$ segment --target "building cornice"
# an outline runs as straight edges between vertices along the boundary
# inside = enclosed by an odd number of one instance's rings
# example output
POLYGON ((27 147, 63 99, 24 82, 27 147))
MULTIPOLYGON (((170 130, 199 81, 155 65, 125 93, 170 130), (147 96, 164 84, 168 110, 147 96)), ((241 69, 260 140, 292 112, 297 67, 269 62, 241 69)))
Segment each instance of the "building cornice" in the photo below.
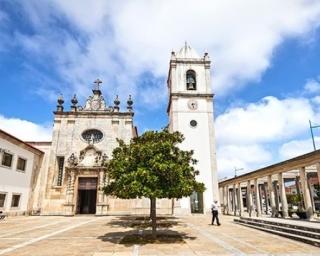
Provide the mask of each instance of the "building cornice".
POLYGON ((215 96, 214 95, 213 93, 186 93, 183 92, 179 93, 171 93, 169 96, 169 100, 167 108, 167 113, 169 113, 171 104, 172 98, 176 98, 180 97, 185 98, 202 98, 211 99, 215 96))
POLYGON ((96 111, 74 111, 68 111, 64 112, 58 111, 53 111, 54 115, 60 117, 70 117, 75 116, 73 117, 82 116, 122 116, 120 117, 126 116, 131 118, 134 116, 134 112, 110 112, 100 111, 102 112, 96 111))
POLYGON ((179 63, 188 64, 190 63, 195 64, 202 64, 209 65, 210 67, 211 62, 210 60, 198 59, 181 59, 178 58, 170 60, 170 64, 175 64, 179 63))

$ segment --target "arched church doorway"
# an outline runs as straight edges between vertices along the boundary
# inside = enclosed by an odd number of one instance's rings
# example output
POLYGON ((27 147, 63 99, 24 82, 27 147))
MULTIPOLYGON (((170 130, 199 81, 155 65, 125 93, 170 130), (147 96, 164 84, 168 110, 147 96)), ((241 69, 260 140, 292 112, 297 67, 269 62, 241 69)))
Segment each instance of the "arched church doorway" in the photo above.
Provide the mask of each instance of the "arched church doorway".
POLYGON ((96 212, 97 189, 97 178, 93 177, 79 177, 78 182, 78 192, 77 205, 77 209, 76 213, 79 214, 95 214, 96 212))

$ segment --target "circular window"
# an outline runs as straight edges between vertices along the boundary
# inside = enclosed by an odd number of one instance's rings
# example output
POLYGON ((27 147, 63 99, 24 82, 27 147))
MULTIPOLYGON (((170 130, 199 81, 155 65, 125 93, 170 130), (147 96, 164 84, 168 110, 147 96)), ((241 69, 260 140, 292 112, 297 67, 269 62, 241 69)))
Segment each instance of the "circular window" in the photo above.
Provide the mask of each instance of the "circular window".
POLYGON ((190 121, 190 126, 192 127, 196 127, 197 125, 197 121, 193 120, 190 121))
POLYGON ((81 135, 83 139, 90 144, 92 144, 100 142, 103 138, 103 134, 100 130, 94 129, 89 129, 85 131, 81 135))

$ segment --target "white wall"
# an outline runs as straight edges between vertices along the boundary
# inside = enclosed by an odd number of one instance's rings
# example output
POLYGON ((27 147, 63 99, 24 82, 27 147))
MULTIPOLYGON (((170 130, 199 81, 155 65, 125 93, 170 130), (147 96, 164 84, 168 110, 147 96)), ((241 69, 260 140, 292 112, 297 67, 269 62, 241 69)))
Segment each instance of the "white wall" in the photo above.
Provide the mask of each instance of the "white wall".
POLYGON ((5 212, 14 213, 19 213, 27 211, 29 197, 31 177, 33 169, 34 155, 33 153, 29 151, 2 138, 0 138, 0 148, 13 154, 13 161, 11 167, 7 167, 2 165, 2 153, 0 153, 0 192, 3 193, 3 192, 7 193, 4 207, 0 209, 5 212), (11 208, 12 193, 21 194, 19 208, 11 208), (17 170, 17 164, 18 156, 27 160, 25 172, 17 170))
MULTIPOLYGON (((212 93, 211 86, 211 79, 209 63, 204 59, 200 58, 196 61, 186 59, 170 65, 169 90, 172 95, 169 112, 169 127, 171 131, 179 131, 184 135, 185 139, 180 147, 185 150, 194 150, 194 158, 199 161, 195 167, 200 173, 197 179, 205 184, 206 190, 203 195, 204 211, 208 212, 214 199, 219 200, 216 161, 214 124, 213 121, 213 98, 209 95, 212 93), (196 90, 187 90, 186 83, 186 72, 190 69, 196 71, 196 90), (191 99, 197 102, 197 109, 189 109, 188 103, 191 99), (197 127, 191 127, 190 121, 194 119, 197 123, 197 127)), ((190 209, 190 198, 184 198, 178 201, 182 209, 190 209)))

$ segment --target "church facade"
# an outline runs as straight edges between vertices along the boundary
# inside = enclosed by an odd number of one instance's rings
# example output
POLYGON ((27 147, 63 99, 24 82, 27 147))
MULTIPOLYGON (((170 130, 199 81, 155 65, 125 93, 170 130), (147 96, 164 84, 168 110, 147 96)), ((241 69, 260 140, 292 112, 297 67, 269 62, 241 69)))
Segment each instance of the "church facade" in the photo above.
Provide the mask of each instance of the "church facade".
MULTIPOLYGON (((127 143, 138 134, 133 122, 133 102, 130 95, 126 103, 126 111, 120 111, 120 101, 117 95, 111 107, 107 105, 100 89, 101 80, 96 80, 94 89, 83 106, 78 105, 78 101, 75 95, 70 102, 70 107, 66 111, 64 99, 60 96, 57 102, 57 107, 54 116, 52 142, 27 142, 43 152, 41 166, 34 180, 30 193, 34 195, 29 203, 29 212, 42 215, 63 215, 72 216, 78 214, 94 214, 98 215, 117 214, 148 214, 150 205, 149 199, 124 200, 104 195, 102 188, 108 183, 108 177, 105 171, 105 165, 112 156, 112 151, 118 145, 117 138, 127 143)), ((191 197, 174 200, 165 199, 157 200, 157 212, 161 214, 180 214, 203 213, 208 211, 214 198, 218 198, 215 152, 215 142, 213 122, 213 95, 211 91, 210 72, 210 62, 208 54, 200 58, 189 45, 185 45, 180 51, 171 55, 168 79, 169 99, 168 103, 169 127, 171 131, 179 131, 184 134, 185 140, 181 146, 185 150, 194 150, 194 156, 198 161, 196 168, 200 173, 198 180, 205 183, 206 190, 203 194, 194 192, 191 197)))

